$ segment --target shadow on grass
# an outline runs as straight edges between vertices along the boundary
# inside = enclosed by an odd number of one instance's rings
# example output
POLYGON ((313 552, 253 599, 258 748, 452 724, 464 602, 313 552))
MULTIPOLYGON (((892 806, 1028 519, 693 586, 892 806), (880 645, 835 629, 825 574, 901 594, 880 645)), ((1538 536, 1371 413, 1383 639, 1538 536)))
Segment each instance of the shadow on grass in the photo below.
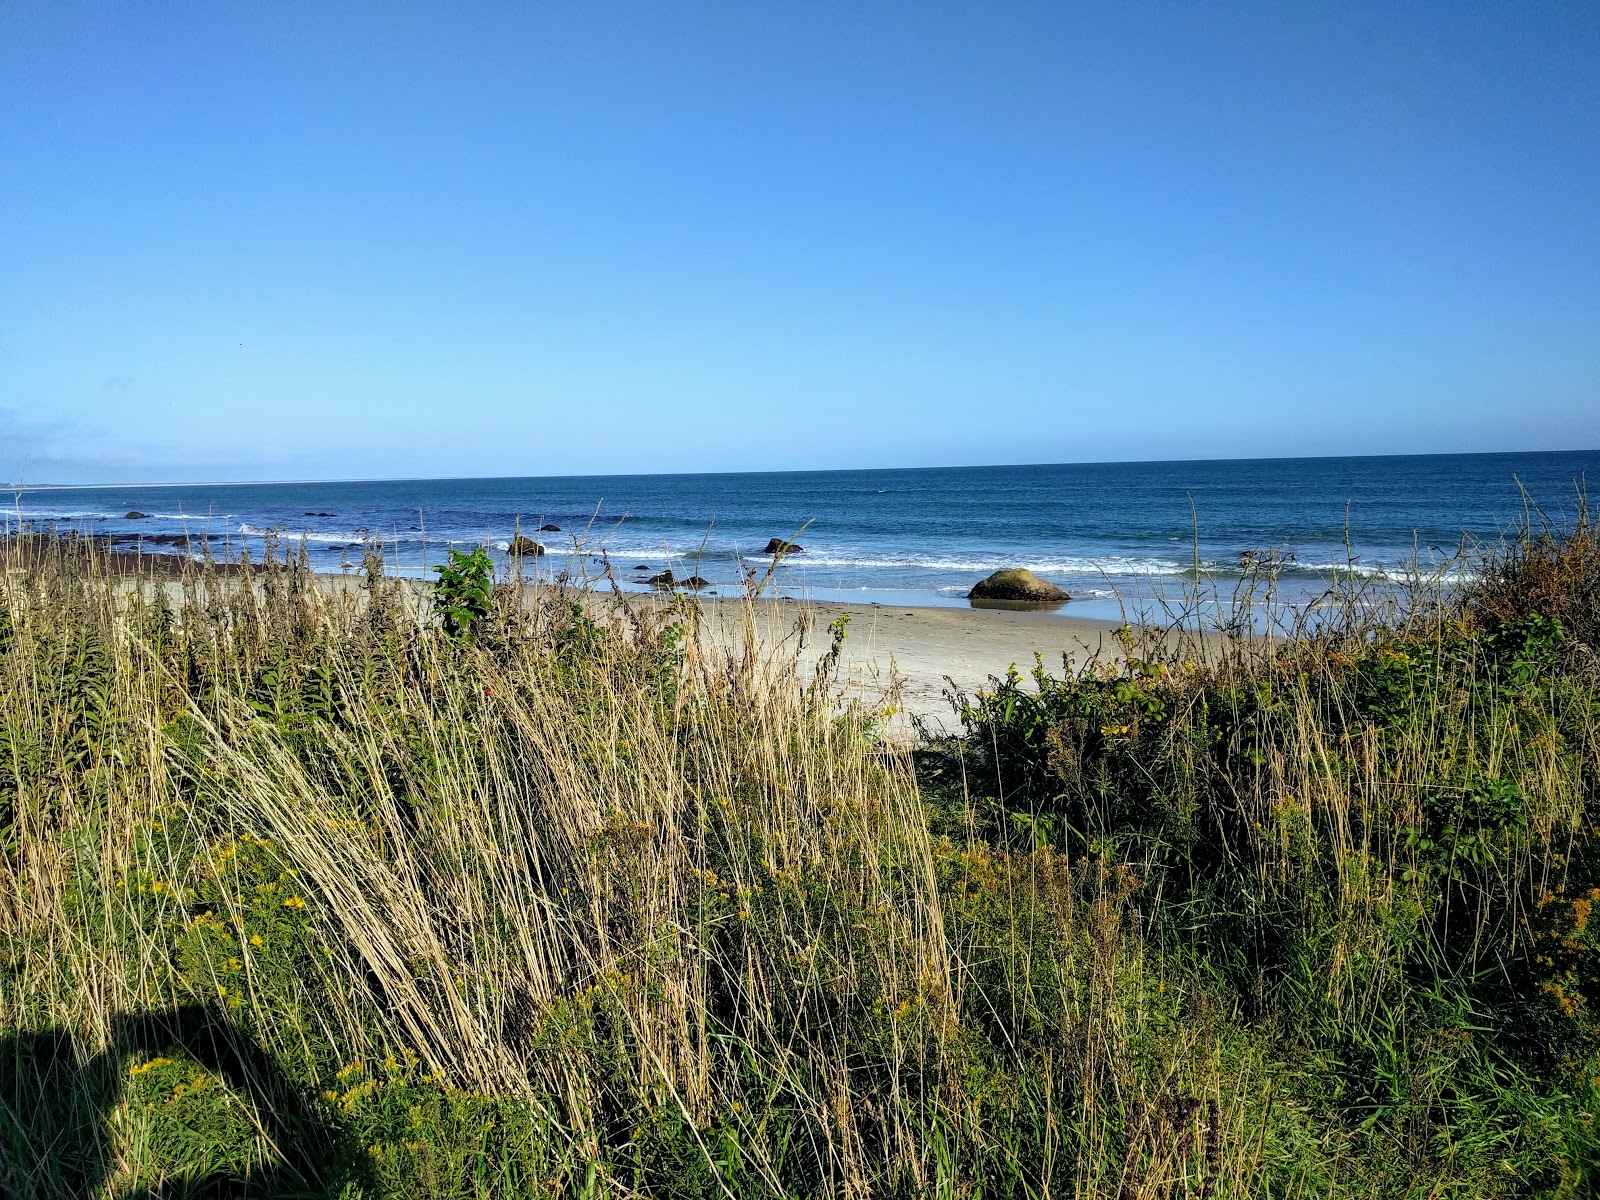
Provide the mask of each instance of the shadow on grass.
POLYGON ((11 1200, 101 1196, 116 1159, 107 1124, 128 1086, 130 1059, 181 1055, 219 1079, 249 1103, 256 1127, 276 1150, 276 1161, 246 1174, 226 1170, 115 1193, 119 1200, 175 1200, 179 1197, 232 1197, 287 1198, 325 1195, 334 1164, 337 1130, 301 1086, 289 1078, 222 1013, 206 1005, 187 1005, 168 1010, 117 1018, 108 1050, 80 1061, 71 1034, 57 1030, 0 1038, 0 1197, 11 1200))

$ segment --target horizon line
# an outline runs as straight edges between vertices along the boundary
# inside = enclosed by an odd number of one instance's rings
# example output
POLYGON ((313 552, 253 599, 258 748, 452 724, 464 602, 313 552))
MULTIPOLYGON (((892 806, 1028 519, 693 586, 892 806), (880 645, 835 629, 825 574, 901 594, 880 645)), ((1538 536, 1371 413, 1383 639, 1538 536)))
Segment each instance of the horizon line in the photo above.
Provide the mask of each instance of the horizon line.
POLYGON ((780 470, 595 472, 561 475, 359 476, 355 477, 172 481, 71 483, 0 482, 0 490, 16 493, 50 490, 98 490, 116 488, 233 487, 370 483, 410 483, 507 480, 789 475, 1036 468, 1094 466, 1169 465, 1189 463, 1233 463, 1435 458, 1504 457, 1523 455, 1600 453, 1600 447, 1586 448, 1368 454, 1215 456, 1180 459, 1096 459, 1075 461, 954 464, 911 466, 834 468, 804 468, 780 470))

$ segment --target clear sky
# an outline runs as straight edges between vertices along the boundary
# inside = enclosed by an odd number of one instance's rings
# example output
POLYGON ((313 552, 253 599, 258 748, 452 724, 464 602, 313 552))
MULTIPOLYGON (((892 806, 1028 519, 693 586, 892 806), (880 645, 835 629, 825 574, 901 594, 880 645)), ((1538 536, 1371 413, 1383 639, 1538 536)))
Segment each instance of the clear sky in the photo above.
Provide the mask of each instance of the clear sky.
POLYGON ((12 0, 0 5, 0 478, 46 481, 559 474, 1593 447, 1600 444, 1600 4, 1578 3, 772 4, 87 3, 12 0))

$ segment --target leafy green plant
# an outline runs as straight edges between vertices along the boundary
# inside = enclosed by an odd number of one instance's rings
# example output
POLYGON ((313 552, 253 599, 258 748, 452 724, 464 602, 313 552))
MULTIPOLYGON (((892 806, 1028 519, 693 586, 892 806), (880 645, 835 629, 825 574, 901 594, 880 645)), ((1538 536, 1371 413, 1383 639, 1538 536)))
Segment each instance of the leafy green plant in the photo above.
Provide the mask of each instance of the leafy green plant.
POLYGON ((479 547, 470 552, 450 550, 447 564, 433 568, 440 578, 431 586, 435 610, 440 614, 445 633, 454 640, 465 643, 472 640, 478 623, 490 613, 493 593, 493 564, 486 549, 479 547))

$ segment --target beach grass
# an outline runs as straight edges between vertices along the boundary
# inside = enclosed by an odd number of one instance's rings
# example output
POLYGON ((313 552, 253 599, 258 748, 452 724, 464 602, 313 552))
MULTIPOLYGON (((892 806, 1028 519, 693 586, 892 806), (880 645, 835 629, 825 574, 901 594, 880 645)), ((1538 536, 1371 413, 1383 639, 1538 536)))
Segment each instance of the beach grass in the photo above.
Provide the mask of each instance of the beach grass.
POLYGON ((1120 651, 1067 674, 1013 674, 959 704, 962 734, 910 744, 890 735, 889 706, 839 701, 828 673, 753 635, 727 651, 699 637, 697 606, 505 584, 455 591, 450 619, 370 554, 359 586, 327 586, 297 553, 145 576, 84 541, 14 539, 0 581, 0 1195, 1109 1197, 1572 1196, 1599 1193, 1600 848, 1593 839, 1600 767, 1600 556, 1589 520, 1552 533, 1533 531, 1484 560, 1468 586, 1378 610, 1351 595, 1283 638, 1125 632, 1120 651))

